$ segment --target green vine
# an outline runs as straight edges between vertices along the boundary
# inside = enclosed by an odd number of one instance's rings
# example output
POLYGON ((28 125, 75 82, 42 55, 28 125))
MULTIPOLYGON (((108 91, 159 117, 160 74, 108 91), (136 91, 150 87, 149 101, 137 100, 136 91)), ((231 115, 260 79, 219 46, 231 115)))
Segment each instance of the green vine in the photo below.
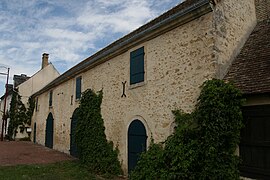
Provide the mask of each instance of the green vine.
POLYGON ((240 91, 231 84, 216 79, 207 81, 203 84, 201 93, 199 97, 195 110, 191 114, 185 113, 179 110, 174 111, 176 125, 175 132, 162 144, 151 144, 148 151, 142 154, 138 163, 131 175, 131 179, 219 179, 239 179, 239 157, 234 154, 239 143, 240 135, 240 131, 243 126, 242 120, 241 107, 243 100, 240 91))
POLYGON ((14 89, 13 93, 12 94, 12 99, 11 99, 9 115, 10 119, 8 130, 8 136, 11 140, 13 136, 15 139, 17 132, 18 134, 17 129, 19 128, 21 133, 25 131, 25 127, 28 126, 30 126, 33 113, 35 105, 35 101, 31 97, 28 99, 27 108, 25 106, 22 102, 21 100, 21 96, 19 95, 18 90, 14 89))
POLYGON ((79 154, 79 158, 81 162, 87 165, 91 171, 99 173, 107 173, 116 175, 121 173, 120 163, 118 159, 118 151, 113 149, 113 143, 107 141, 105 133, 105 129, 103 120, 101 114, 101 109, 102 97, 103 95, 101 91, 96 94, 96 93, 89 89, 83 93, 81 98, 80 103, 78 110, 78 119, 75 136, 75 141, 77 145, 79 154))

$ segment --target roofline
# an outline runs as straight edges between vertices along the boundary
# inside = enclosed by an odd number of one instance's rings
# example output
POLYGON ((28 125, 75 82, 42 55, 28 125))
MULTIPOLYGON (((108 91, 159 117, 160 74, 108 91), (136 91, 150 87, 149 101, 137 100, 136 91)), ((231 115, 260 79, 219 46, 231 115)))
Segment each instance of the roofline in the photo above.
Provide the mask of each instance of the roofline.
POLYGON ((60 77, 60 74, 57 69, 56 69, 52 63, 49 63, 47 66, 39 70, 31 76, 30 77, 29 76, 27 80, 15 87, 16 88, 20 87, 20 86, 29 81, 33 79, 32 78, 45 69, 50 66, 53 67, 54 71, 55 69, 56 71, 59 75, 60 77))
MULTIPOLYGON (((70 79, 74 78, 75 76, 100 64, 108 60, 113 58, 135 46, 143 42, 147 41, 156 37, 159 35, 169 31, 177 27, 187 23, 212 11, 211 5, 209 0, 199 0, 199 1, 189 6, 158 22, 154 24, 142 31, 128 38, 121 42, 122 39, 126 37, 125 36, 114 42, 109 45, 76 65, 54 80, 42 89, 31 96, 37 96, 51 89, 56 86, 65 82, 70 79), (112 44, 117 43, 116 46, 112 44), (120 41, 118 44, 117 41, 120 41)), ((153 20, 148 23, 137 29, 138 30, 144 26, 150 24, 153 20)), ((172 10, 170 10, 163 14, 163 15, 168 13, 172 10)), ((128 34, 129 35, 135 32, 136 30, 128 34)), ((160 17, 155 18, 154 20, 160 17)))
POLYGON ((264 91, 260 92, 242 92, 243 96, 246 97, 260 95, 270 95, 270 92, 268 91, 264 91))

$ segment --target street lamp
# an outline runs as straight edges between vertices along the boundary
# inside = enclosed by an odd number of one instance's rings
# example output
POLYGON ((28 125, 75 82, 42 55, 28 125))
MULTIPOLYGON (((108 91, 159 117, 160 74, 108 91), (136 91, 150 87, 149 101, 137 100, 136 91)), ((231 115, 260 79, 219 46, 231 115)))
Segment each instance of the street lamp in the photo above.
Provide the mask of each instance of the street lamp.
POLYGON ((2 121, 2 126, 1 137, 1 141, 3 141, 4 135, 4 126, 6 127, 7 120, 6 109, 6 104, 8 93, 8 88, 9 72, 10 68, 4 67, 6 66, 0 66, 7 69, 7 73, 0 73, 0 75, 6 75, 7 77, 5 89, 6 87, 6 90, 4 100, 4 107, 2 121))

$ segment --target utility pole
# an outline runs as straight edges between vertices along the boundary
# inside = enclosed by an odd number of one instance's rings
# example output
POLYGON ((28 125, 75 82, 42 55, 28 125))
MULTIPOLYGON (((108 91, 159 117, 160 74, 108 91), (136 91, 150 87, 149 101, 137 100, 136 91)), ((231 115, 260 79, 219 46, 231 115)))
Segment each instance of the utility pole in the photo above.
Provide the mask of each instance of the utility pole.
POLYGON ((1 137, 1 141, 3 141, 4 137, 4 129, 6 129, 7 121, 6 108, 6 104, 8 93, 8 88, 9 72, 10 68, 6 68, 9 70, 8 71, 7 73, 0 73, 0 74, 5 75, 7 75, 6 86, 6 90, 4 100, 4 107, 2 121, 2 126, 1 137))

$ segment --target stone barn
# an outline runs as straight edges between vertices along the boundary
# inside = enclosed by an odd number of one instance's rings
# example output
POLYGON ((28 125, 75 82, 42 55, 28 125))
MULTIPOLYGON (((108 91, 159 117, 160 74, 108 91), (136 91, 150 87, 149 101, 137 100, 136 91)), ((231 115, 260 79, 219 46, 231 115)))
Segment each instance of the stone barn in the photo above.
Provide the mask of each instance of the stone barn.
MULTIPOLYGON (((221 79, 225 77, 232 63, 241 50, 257 23, 256 10, 254 0, 187 0, 156 18, 89 57, 67 71, 34 95, 38 100, 32 120, 32 128, 35 130, 31 137, 38 143, 63 152, 76 155, 71 139, 76 123, 76 112, 82 92, 89 88, 95 91, 103 90, 103 100, 101 108, 107 139, 112 141, 119 150, 119 159, 126 175, 137 164, 137 155, 148 148, 151 138, 156 142, 162 142, 171 134, 174 126, 174 117, 171 110, 181 109, 188 113, 193 110, 203 82, 208 79, 217 78, 221 79)), ((256 5, 262 2, 257 0, 256 5)))

